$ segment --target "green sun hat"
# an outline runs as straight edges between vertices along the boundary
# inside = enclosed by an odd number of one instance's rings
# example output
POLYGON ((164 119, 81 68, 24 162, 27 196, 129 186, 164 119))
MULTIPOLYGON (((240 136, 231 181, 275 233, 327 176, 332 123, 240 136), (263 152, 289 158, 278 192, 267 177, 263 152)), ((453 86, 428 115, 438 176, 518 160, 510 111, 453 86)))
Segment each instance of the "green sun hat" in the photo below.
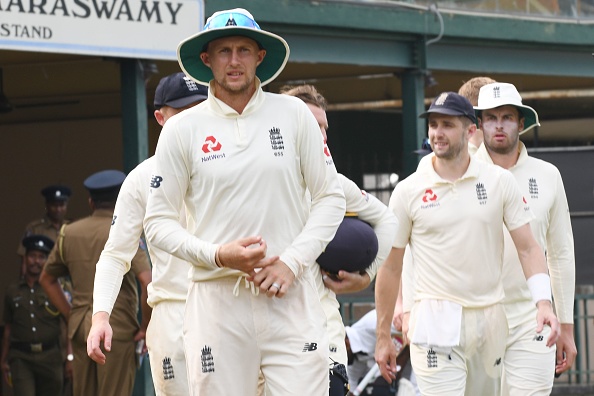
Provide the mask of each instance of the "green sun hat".
POLYGON ((478 106, 474 107, 477 117, 481 111, 507 105, 515 106, 520 112, 524 119, 524 129, 519 134, 523 134, 535 127, 540 125, 537 112, 532 107, 522 104, 522 99, 517 89, 513 84, 496 82, 496 83, 487 84, 480 88, 478 99, 478 106))
POLYGON ((273 80, 284 68, 288 60, 290 51, 287 43, 281 36, 262 30, 248 11, 241 8, 234 9, 215 12, 207 21, 202 31, 182 41, 178 46, 177 53, 180 66, 186 75, 202 85, 208 85, 213 76, 211 69, 202 62, 200 54, 205 51, 208 43, 213 40, 231 36, 243 36, 253 39, 266 51, 266 55, 256 70, 256 75, 261 81, 262 87, 273 80))

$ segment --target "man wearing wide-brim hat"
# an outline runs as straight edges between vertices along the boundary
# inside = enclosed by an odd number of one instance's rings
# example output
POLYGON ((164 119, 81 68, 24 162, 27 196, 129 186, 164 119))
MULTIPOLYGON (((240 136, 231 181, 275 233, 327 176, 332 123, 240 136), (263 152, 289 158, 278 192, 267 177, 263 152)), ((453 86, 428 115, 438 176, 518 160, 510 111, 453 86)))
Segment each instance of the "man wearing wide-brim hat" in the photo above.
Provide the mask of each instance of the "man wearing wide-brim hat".
POLYGON ((308 266, 312 265, 334 235, 344 215, 345 203, 332 158, 324 154, 323 143, 316 120, 303 102, 297 98, 264 92, 261 87, 274 79, 284 69, 290 50, 284 39, 261 29, 250 13, 242 8, 217 12, 208 19, 203 31, 183 41, 178 48, 178 60, 184 72, 200 84, 209 84, 209 95, 206 101, 171 118, 164 126, 156 151, 156 166, 145 219, 145 232, 150 243, 193 264, 184 322, 184 338, 191 394, 256 395, 258 371, 263 373, 269 395, 328 395, 328 343, 325 331, 325 317, 308 266), (195 225, 184 230, 179 222, 179 213, 184 203, 195 225), (307 189, 312 195, 311 211, 304 203, 307 189))
MULTIPOLYGON (((575 287, 575 262, 573 236, 567 198, 560 172, 554 165, 528 155, 525 145, 520 141, 519 136, 538 125, 538 115, 534 109, 522 103, 521 96, 514 85, 506 83, 492 83, 481 88, 475 109, 484 135, 484 142, 475 155, 477 159, 498 165, 509 170, 514 176, 535 217, 530 226, 541 248, 546 252, 555 309, 561 325, 561 334, 554 348, 547 348, 541 338, 535 337, 536 331, 533 318, 537 313, 519 265, 519 259, 509 234, 505 231, 503 271, 503 282, 505 293, 504 303, 509 329, 503 365, 504 369, 503 384, 506 394, 521 394, 550 395, 553 385, 554 373, 559 374, 570 369, 575 359, 577 352, 573 334, 573 310, 575 287)), ((543 336, 547 335, 548 329, 544 329, 543 336)))

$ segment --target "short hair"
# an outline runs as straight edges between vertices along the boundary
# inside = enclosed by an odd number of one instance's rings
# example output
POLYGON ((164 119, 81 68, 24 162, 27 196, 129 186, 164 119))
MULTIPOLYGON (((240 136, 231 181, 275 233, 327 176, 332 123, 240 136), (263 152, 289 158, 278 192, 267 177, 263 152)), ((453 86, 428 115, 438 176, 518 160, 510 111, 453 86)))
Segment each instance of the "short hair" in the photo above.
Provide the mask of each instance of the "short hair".
POLYGON ((490 77, 480 76, 479 77, 475 77, 465 82, 459 89, 458 94, 468 99, 473 106, 478 106, 478 99, 480 88, 488 84, 497 82, 490 77))
POLYGON ((297 97, 307 104, 311 104, 320 108, 326 111, 328 104, 326 100, 322 94, 318 92, 314 86, 307 84, 295 86, 289 86, 289 85, 281 87, 280 92, 282 94, 284 94, 297 97))

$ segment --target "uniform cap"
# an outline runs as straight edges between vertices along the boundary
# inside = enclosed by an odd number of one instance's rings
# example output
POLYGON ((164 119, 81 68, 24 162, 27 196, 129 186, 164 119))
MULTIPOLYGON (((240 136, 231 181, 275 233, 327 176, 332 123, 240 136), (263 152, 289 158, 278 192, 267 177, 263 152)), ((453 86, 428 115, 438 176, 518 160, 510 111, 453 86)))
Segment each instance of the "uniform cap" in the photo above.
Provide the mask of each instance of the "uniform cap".
POLYGON ((168 106, 177 109, 182 108, 194 103, 207 99, 208 95, 208 89, 205 85, 198 84, 181 72, 162 77, 155 91, 154 105, 157 110, 164 106, 168 106))
POLYGON ((22 244, 25 248, 28 253, 31 250, 37 250, 46 253, 50 253, 54 245, 54 241, 53 241, 48 237, 44 235, 39 235, 33 234, 35 235, 30 235, 22 239, 22 244))
POLYGON ((524 129, 519 133, 522 134, 535 127, 540 126, 537 112, 531 107, 523 104, 521 96, 513 84, 496 82, 497 83, 487 84, 480 88, 478 100, 478 105, 474 107, 478 115, 481 111, 507 105, 515 106, 521 114, 524 119, 524 129))
POLYGON ((368 224, 354 217, 345 217, 339 226, 333 240, 327 246, 324 252, 318 257, 317 262, 321 268, 332 274, 335 274, 342 270, 349 272, 359 272, 363 271, 370 266, 375 259, 378 249, 378 242, 377 237, 372 227, 368 224))
POLYGON ((71 190, 69 187, 61 185, 51 185, 47 186, 41 190, 41 194, 45 197, 46 202, 59 201, 67 201, 72 194, 71 190))
POLYGON ((288 60, 290 51, 287 43, 281 36, 262 30, 248 11, 241 8, 216 12, 208 18, 202 31, 182 41, 177 48, 179 66, 185 73, 200 84, 208 85, 213 76, 211 69, 202 62, 200 54, 205 51, 209 42, 220 38, 232 36, 242 36, 250 38, 256 41, 260 47, 266 50, 266 55, 256 70, 256 75, 261 81, 262 86, 272 81, 284 68, 288 60))
POLYGON ((428 110, 419 116, 421 118, 428 118, 430 114, 435 113, 453 116, 463 116, 468 118, 476 124, 477 121, 473 106, 466 98, 454 92, 443 92, 436 97, 432 102, 428 110))
POLYGON ((118 170, 105 170, 93 174, 86 179, 83 184, 90 194, 91 198, 95 201, 104 201, 115 202, 121 186, 126 176, 124 173, 118 170))

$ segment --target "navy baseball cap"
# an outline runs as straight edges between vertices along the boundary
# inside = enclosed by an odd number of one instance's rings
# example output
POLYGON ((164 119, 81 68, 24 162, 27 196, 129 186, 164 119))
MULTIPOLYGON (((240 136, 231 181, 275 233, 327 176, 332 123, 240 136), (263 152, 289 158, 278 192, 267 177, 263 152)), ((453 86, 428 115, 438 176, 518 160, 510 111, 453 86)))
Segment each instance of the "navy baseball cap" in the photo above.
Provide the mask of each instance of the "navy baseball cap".
POLYGON ((31 250, 37 250, 49 254, 54 246, 54 242, 48 237, 44 235, 39 235, 33 234, 35 235, 30 235, 22 239, 22 244, 25 248, 28 253, 31 250))
POLYGON ((41 194, 45 197, 46 202, 63 201, 67 201, 72 194, 71 190, 69 187, 61 185, 51 185, 47 186, 41 190, 41 194))
POLYGON ((331 274, 337 274, 340 270, 344 270, 348 272, 362 272, 372 264, 376 257, 378 250, 378 242, 377 237, 372 227, 367 223, 355 217, 346 216, 339 226, 333 239, 327 246, 325 250, 316 260, 320 267, 331 274))
POLYGON ((205 100, 208 96, 208 87, 198 84, 181 72, 162 77, 156 89, 154 101, 154 105, 157 110, 164 106, 168 106, 177 109, 182 108, 191 104, 205 100))
POLYGON ((420 115, 418 116, 421 118, 428 118, 431 113, 443 114, 453 116, 463 116, 469 118, 475 125, 477 121, 474 109, 471 103, 464 97, 454 92, 443 92, 436 97, 431 104, 428 110, 420 115))

